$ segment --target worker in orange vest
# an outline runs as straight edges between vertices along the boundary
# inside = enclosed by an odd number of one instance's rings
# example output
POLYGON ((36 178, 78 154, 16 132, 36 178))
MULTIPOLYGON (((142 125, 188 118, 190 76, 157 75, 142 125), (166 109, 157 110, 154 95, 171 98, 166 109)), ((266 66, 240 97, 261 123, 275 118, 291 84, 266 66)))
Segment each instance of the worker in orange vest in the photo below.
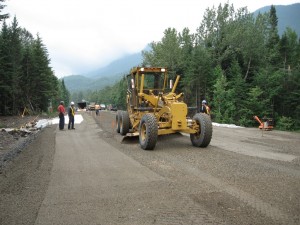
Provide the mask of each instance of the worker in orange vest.
POLYGON ((201 113, 206 113, 204 114, 210 115, 210 109, 208 105, 207 106, 207 101, 205 100, 203 100, 202 103, 200 110, 201 113))

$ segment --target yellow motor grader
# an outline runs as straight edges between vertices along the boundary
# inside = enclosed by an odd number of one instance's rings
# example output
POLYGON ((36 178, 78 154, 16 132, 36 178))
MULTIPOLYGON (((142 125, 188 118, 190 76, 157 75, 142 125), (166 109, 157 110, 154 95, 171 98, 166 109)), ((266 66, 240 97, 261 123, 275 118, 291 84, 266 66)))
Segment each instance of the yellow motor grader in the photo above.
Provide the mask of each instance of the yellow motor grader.
POLYGON ((142 149, 147 150, 153 150, 156 144, 158 135, 170 134, 179 132, 184 133, 189 133, 192 144, 197 147, 207 147, 211 141, 212 135, 212 122, 208 115, 201 113, 197 113, 191 118, 187 117, 188 111, 188 107, 183 101, 183 93, 176 94, 175 91, 181 76, 177 75, 174 85, 171 79, 169 92, 165 92, 168 88, 168 77, 167 68, 155 67, 133 67, 127 77, 128 86, 127 95, 127 111, 117 111, 116 118, 116 129, 119 134, 126 136, 139 136, 139 142, 142 149))

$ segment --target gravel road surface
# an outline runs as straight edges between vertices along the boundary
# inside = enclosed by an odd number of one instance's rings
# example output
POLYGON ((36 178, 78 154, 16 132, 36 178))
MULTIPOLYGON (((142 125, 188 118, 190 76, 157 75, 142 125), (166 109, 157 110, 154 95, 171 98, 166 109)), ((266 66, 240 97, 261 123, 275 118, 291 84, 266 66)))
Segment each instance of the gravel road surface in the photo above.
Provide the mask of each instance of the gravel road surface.
POLYGON ((0 225, 21 224, 51 225, 86 224, 92 225, 125 224, 131 225, 154 224, 163 225, 182 224, 300 224, 300 134, 275 131, 262 132, 257 129, 214 127, 212 142, 207 148, 197 148, 192 146, 188 136, 180 134, 160 136, 154 151, 145 151, 140 148, 137 137, 125 138, 115 132, 115 112, 100 111, 100 116, 96 116, 94 112, 82 112, 83 122, 77 125, 75 130, 59 131, 56 125, 45 128, 14 160, 7 164, 0 175, 0 225))

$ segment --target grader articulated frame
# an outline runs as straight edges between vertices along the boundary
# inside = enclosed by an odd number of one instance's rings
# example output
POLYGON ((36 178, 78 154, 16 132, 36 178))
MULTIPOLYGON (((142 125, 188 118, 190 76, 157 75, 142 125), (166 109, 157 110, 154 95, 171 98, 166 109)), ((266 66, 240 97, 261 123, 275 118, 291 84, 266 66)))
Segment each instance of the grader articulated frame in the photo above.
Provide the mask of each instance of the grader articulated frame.
MULTIPOLYGON (((181 76, 178 75, 174 84, 169 92, 166 92, 168 84, 168 74, 166 68, 156 67, 133 67, 127 77, 128 86, 127 95, 127 111, 118 111, 116 116, 117 132, 125 136, 139 136, 140 147, 145 150, 153 150, 156 144, 158 135, 165 135, 179 132, 184 133, 189 133, 192 144, 197 147, 207 147, 211 141, 212 135, 212 124, 209 116, 202 113, 197 113, 191 118, 187 117, 188 107, 183 101, 183 93, 176 94, 175 91, 181 76)), ((173 83, 171 79, 170 84, 173 83)))

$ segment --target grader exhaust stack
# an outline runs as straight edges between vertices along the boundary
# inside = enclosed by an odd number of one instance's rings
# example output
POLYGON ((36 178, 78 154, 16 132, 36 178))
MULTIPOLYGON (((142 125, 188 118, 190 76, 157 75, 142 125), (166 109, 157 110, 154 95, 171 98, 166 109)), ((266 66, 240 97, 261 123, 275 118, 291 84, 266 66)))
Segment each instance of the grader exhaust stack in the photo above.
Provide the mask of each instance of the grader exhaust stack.
POLYGON ((127 100, 127 111, 118 111, 116 116, 117 132, 125 136, 139 136, 140 147, 145 150, 153 150, 156 144, 158 135, 170 134, 180 132, 189 133, 192 144, 197 147, 207 147, 211 141, 212 135, 212 125, 210 117, 206 114, 198 113, 192 118, 187 118, 187 106, 183 101, 183 93, 176 94, 175 91, 181 77, 178 75, 170 92, 166 91, 168 82, 167 69, 159 67, 134 67, 127 76, 128 83, 127 100))
POLYGON ((178 84, 180 77, 181 76, 177 75, 174 86, 173 87, 171 93, 175 93, 176 88, 178 84))

